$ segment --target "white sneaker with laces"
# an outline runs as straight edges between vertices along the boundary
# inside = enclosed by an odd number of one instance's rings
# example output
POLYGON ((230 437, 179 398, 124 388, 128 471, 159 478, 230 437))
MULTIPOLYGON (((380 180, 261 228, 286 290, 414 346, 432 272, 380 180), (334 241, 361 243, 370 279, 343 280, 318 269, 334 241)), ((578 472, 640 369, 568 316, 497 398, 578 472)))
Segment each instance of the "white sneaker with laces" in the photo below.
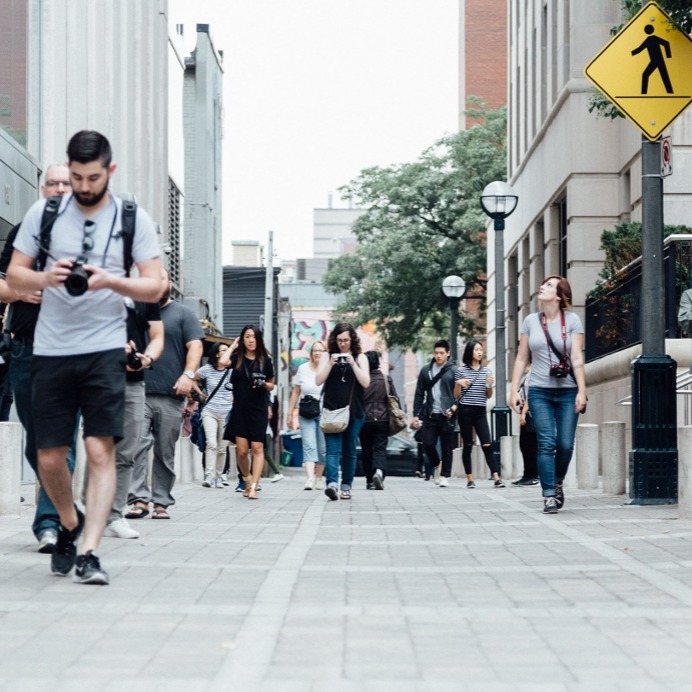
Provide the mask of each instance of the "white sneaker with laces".
POLYGON ((140 537, 140 533, 130 527, 126 519, 120 518, 108 523, 104 531, 104 536, 125 539, 136 539, 140 537))
POLYGON ((205 477, 204 481, 202 483, 202 487, 211 488, 215 486, 215 482, 213 478, 209 473, 205 477))
POLYGON ((272 477, 271 482, 274 483, 280 481, 283 479, 284 479, 284 475, 281 473, 277 473, 272 477))
POLYGON ((315 478, 315 484, 314 486, 315 490, 324 490, 325 488, 325 482, 324 477, 318 477, 320 478, 315 478))
POLYGON ((305 483, 304 488, 304 490, 313 490, 315 486, 315 478, 308 478, 305 483))
POLYGON ((221 478, 223 486, 228 486, 230 485, 228 479, 228 474, 222 474, 221 478))
POLYGON ((220 477, 215 480, 214 485, 215 488, 221 489, 225 486, 221 477, 220 477))
POLYGON ((448 478, 444 477, 440 477, 439 483, 439 487, 448 487, 449 485, 449 483, 448 478))

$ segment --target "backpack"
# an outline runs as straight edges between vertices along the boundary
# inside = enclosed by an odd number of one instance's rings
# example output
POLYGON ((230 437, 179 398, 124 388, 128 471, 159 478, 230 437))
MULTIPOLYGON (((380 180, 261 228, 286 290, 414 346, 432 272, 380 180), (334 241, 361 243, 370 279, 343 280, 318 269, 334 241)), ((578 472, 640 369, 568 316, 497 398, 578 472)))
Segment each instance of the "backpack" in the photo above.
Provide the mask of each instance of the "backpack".
MULTIPOLYGON (((58 215, 62 197, 56 196, 47 198, 41 220, 39 254, 37 258, 37 270, 41 271, 45 268, 51 236, 52 229, 58 215)), ((123 200, 121 215, 122 228, 121 235, 123 239, 123 264, 126 275, 129 277, 133 261, 132 254, 137 206, 136 202, 123 200)))

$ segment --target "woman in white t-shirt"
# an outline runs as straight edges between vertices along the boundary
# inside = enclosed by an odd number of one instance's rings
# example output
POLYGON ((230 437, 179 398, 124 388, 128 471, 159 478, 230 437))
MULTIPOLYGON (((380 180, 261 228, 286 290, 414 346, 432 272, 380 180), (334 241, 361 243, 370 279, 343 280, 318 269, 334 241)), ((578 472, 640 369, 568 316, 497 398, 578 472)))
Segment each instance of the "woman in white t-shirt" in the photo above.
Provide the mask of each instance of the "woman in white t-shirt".
POLYGON ((202 485, 209 488, 223 488, 222 474, 225 462, 227 441, 223 437, 226 418, 232 407, 233 397, 230 376, 227 368, 219 364, 218 359, 228 348, 224 343, 216 343, 211 346, 208 355, 208 362, 196 371, 195 380, 206 380, 206 397, 201 418, 206 440, 205 453, 205 478, 202 485))
POLYGON ((323 385, 317 385, 315 379, 316 374, 322 353, 326 352, 326 345, 323 341, 317 340, 312 344, 309 361, 300 365, 297 370, 287 412, 287 429, 294 429, 299 428, 301 433, 303 452, 303 467, 306 472, 307 478, 304 490, 323 489, 324 485, 323 477, 325 468, 325 442, 324 435, 320 428, 320 418, 322 390, 323 385), (299 414, 297 427, 295 421, 294 412, 297 405, 303 409, 303 413, 316 413, 316 416, 307 417, 299 414), (310 396, 314 401, 306 400, 310 396), (313 411, 307 411, 311 406, 313 411))

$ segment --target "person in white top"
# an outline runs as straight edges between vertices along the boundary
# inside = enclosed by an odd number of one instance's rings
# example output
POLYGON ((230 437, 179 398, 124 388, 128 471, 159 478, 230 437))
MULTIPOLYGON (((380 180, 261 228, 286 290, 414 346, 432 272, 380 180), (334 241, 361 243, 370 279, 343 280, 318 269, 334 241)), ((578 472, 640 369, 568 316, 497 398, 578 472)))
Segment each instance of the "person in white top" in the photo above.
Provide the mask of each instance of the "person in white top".
POLYGON ((294 384, 288 406, 286 426, 289 430, 299 428, 301 433, 303 449, 303 466, 307 477, 304 490, 320 489, 324 488, 325 452, 325 442, 324 435, 320 428, 320 422, 321 400, 323 385, 317 385, 315 378, 321 356, 327 350, 326 345, 323 341, 317 340, 312 344, 309 361, 300 365, 296 373, 294 384), (300 399, 298 423, 296 426, 294 413, 300 399), (306 417, 304 413, 311 414, 316 412, 316 416, 306 417), (304 400, 309 396, 315 401, 304 400), (313 410, 309 411, 310 405, 313 410))

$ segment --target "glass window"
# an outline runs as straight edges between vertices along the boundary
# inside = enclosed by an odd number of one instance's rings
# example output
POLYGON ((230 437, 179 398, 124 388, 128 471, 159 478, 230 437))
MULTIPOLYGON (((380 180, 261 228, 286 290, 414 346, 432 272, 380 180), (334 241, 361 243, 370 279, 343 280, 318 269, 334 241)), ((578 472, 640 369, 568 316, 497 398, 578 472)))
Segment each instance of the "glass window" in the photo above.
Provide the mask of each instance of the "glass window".
POLYGON ((27 0, 0 0, 0 15, 3 19, 0 23, 0 126, 14 139, 24 147, 27 142, 27 0))

